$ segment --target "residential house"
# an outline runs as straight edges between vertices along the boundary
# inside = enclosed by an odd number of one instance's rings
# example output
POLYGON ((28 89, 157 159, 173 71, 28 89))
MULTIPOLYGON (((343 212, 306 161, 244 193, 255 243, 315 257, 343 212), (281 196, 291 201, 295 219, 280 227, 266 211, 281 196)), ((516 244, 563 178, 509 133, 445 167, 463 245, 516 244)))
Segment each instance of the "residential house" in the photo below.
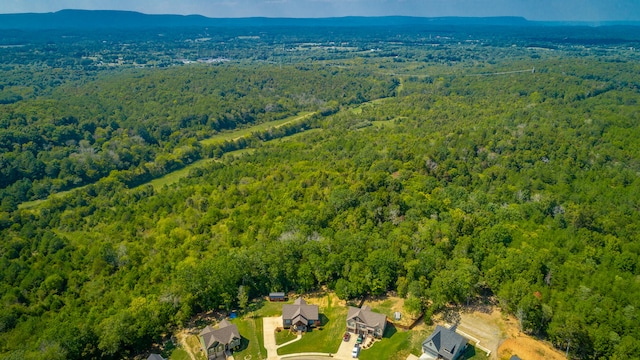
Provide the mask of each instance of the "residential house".
POLYGON ((283 305, 282 319, 283 319, 283 328, 291 328, 296 331, 307 331, 308 328, 314 327, 320 324, 319 318, 318 305, 308 305, 304 299, 300 298, 295 300, 293 304, 287 304, 283 305))
POLYGON ((438 325, 434 331, 422 344, 423 353, 437 359, 452 360, 456 360, 464 351, 467 344, 467 340, 453 330, 445 328, 445 327, 438 325))
POLYGON ((241 338, 237 326, 231 323, 225 319, 221 321, 217 329, 208 326, 200 332, 200 339, 201 345, 208 359, 226 358, 226 352, 230 353, 232 349, 237 349, 241 343, 241 338))
POLYGON ((165 360, 161 355, 157 354, 150 354, 148 358, 146 359, 149 360, 165 360))
POLYGON ((358 334, 370 335, 380 339, 383 335, 386 327, 387 319, 385 315, 371 311, 370 306, 365 306, 361 308, 349 307, 346 323, 347 325, 347 331, 358 334))

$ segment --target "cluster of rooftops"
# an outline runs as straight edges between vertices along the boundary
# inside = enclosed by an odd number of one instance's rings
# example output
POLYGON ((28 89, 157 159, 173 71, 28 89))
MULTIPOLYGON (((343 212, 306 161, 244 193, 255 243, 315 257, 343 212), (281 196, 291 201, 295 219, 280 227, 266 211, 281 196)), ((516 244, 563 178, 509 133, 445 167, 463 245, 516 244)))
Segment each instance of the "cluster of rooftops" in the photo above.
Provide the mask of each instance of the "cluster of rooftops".
MULTIPOLYGON (((217 328, 207 326, 199 334, 200 343, 208 359, 226 358, 233 350, 237 350, 241 344, 241 336, 236 325, 224 319, 219 324, 217 328)), ((433 333, 422 343, 423 354, 421 359, 433 359, 456 360, 464 351, 467 345, 467 340, 453 330, 437 325, 433 333)), ((387 324, 387 319, 385 315, 373 311, 367 305, 360 308, 349 306, 346 322, 346 332, 377 338, 382 338, 387 324)), ((301 296, 291 304, 283 304, 282 319, 283 328, 295 331, 307 331, 311 328, 321 326, 318 305, 309 304, 301 296)), ((273 301, 282 301, 286 299, 284 293, 272 293, 269 298, 273 301)), ((147 360, 162 360, 161 355, 151 354, 147 360)))

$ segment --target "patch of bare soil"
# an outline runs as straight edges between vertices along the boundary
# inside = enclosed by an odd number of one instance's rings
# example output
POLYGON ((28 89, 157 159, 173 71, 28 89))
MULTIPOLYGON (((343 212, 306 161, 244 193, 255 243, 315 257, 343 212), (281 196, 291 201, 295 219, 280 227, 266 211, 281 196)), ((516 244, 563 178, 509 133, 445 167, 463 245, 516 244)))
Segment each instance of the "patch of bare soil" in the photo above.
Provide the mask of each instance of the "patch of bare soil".
POLYGON ((564 354, 547 342, 541 341, 525 334, 520 333, 517 320, 513 317, 508 317, 505 321, 508 337, 500 346, 497 354, 499 359, 509 359, 512 355, 516 355, 524 360, 561 360, 565 359, 564 354))
POLYGON ((512 355, 516 355, 524 360, 561 360, 565 359, 565 355, 555 349, 550 345, 525 335, 522 335, 515 338, 509 338, 502 343, 498 351, 498 359, 509 359, 512 355))

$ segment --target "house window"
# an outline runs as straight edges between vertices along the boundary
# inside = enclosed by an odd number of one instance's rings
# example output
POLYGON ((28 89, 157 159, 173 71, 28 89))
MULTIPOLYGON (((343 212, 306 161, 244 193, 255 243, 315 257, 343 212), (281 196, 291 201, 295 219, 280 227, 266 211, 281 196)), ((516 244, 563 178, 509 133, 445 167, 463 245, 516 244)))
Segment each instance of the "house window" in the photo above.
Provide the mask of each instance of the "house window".
POLYGON ((285 325, 290 325, 291 324, 291 320, 289 319, 285 319, 287 320, 284 320, 285 325))
POLYGON ((309 320, 309 325, 313 325, 314 323, 314 321, 313 320, 309 320))

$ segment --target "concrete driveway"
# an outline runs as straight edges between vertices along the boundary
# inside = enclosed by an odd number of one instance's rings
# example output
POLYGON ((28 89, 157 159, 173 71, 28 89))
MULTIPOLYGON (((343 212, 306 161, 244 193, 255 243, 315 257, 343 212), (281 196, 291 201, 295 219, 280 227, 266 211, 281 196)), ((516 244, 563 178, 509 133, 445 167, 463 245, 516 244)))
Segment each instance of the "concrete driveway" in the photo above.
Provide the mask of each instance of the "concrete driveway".
POLYGON ((337 353, 333 355, 333 358, 338 359, 344 360, 348 360, 352 359, 352 356, 351 356, 353 348, 356 343, 357 335, 353 334, 352 333, 350 339, 348 342, 342 341, 339 348, 337 353))
POLYGON ((264 344, 264 346, 267 352, 267 360, 278 360, 277 348, 275 336, 275 329, 282 325, 282 316, 278 317, 267 317, 263 318, 264 344))

